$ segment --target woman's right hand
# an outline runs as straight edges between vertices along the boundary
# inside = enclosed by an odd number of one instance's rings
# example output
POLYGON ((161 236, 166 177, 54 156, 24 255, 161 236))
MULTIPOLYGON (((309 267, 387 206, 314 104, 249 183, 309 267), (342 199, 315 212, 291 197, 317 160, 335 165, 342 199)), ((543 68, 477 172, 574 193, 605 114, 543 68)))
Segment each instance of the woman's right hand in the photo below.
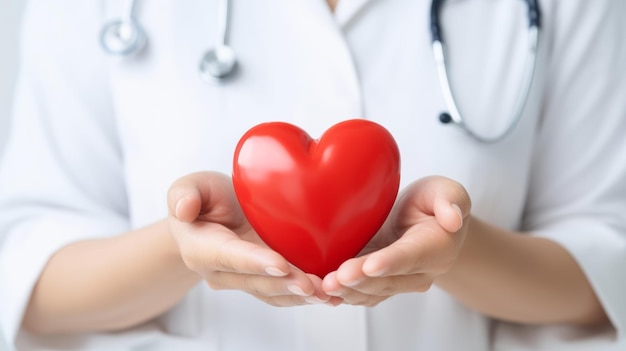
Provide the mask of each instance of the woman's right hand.
POLYGON ((327 302, 333 304, 338 304, 337 298, 332 298, 323 292, 321 279, 314 275, 305 273, 290 264, 279 254, 271 249, 262 241, 246 219, 238 203, 230 178, 223 174, 212 172, 199 172, 182 177, 173 183, 168 192, 169 222, 170 231, 178 245, 183 260, 187 267, 201 275, 211 288, 218 290, 238 290, 246 292, 274 306, 289 306, 327 302))

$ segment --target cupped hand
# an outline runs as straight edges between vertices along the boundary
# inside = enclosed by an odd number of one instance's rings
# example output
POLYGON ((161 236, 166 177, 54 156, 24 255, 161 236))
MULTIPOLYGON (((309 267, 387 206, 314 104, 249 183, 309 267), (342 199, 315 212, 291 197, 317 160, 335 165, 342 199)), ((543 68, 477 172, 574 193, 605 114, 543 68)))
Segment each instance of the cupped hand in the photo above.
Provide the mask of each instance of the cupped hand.
POLYGON ((408 186, 399 196, 388 218, 380 230, 364 249, 359 257, 346 261, 334 272, 330 273, 324 278, 322 286, 326 294, 342 298, 344 304, 374 306, 393 295, 410 292, 423 292, 429 289, 437 276, 444 274, 453 267, 467 234, 471 204, 469 196, 463 187, 459 183, 443 177, 434 176, 421 179, 408 186))
MULTIPOLYGON (((201 275, 211 288, 220 290, 225 289, 244 291, 272 305, 279 306, 288 306, 326 302, 332 298, 324 293, 321 286, 322 282, 317 276, 305 273, 291 265, 279 254, 267 247, 248 223, 237 201, 230 178, 222 174, 210 172, 201 172, 188 175, 177 180, 168 191, 169 223, 170 230, 178 245, 182 259, 189 269, 201 275)), ((336 304, 337 297, 332 300, 336 304)))

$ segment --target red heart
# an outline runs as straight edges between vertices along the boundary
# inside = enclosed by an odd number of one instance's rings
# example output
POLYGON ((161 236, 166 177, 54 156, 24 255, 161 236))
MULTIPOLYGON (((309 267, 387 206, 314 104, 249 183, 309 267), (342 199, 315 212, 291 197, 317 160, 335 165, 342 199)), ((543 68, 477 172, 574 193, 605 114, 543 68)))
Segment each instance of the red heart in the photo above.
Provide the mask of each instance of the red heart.
POLYGON ((357 255, 378 230, 390 212, 398 192, 400 176, 400 158, 398 148, 391 134, 379 124, 365 120, 350 120, 335 125, 326 131, 319 141, 313 139, 303 130, 290 124, 278 122, 260 124, 249 130, 239 141, 234 155, 233 184, 239 202, 247 219, 267 245, 303 271, 322 277, 338 268, 344 261, 357 255))

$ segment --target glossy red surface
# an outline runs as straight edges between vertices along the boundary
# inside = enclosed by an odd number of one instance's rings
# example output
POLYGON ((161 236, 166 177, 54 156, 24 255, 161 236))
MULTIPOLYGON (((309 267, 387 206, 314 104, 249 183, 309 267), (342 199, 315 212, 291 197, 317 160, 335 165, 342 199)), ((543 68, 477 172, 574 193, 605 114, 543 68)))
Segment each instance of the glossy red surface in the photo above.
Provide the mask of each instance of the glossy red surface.
POLYGON ((303 130, 290 124, 278 122, 260 124, 249 130, 241 139, 237 146, 234 157, 233 182, 237 197, 246 217, 262 239, 273 249, 284 256, 288 261, 304 271, 322 277, 338 268, 340 264, 358 254, 384 222, 397 196, 400 177, 400 160, 398 147, 390 133, 380 125, 366 120, 347 120, 328 129, 319 140, 314 140, 303 130))

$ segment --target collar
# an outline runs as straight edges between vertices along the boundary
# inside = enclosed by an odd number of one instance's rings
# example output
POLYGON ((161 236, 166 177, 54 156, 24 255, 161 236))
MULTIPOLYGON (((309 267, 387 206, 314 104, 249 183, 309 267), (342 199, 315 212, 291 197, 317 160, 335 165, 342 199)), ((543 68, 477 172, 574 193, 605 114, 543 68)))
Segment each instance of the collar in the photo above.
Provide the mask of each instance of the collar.
POLYGON ((340 27, 344 27, 349 24, 352 19, 357 16, 360 11, 369 3, 375 0, 339 0, 335 9, 334 15, 335 19, 340 27))

